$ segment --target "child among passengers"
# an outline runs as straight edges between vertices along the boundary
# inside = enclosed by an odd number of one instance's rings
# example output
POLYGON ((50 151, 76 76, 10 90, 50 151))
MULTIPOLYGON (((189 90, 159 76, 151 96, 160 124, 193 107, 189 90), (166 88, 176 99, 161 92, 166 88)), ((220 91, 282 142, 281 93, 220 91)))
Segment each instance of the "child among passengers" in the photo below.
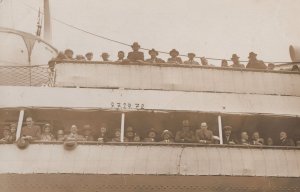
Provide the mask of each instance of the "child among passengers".
POLYGON ((49 125, 48 123, 44 125, 42 131, 42 133, 40 139, 42 141, 55 141, 55 137, 54 136, 51 132, 51 128, 50 123, 49 125))

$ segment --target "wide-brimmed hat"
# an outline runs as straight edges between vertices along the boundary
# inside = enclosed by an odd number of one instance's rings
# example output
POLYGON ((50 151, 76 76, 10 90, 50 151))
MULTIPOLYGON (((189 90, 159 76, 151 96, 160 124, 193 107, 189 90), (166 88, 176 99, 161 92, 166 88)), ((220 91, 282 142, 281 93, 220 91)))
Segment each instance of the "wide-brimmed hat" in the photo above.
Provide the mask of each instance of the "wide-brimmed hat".
POLYGON ((136 46, 140 47, 139 43, 138 42, 134 42, 131 46, 132 47, 136 46))
POLYGON ((147 133, 148 135, 150 132, 154 132, 157 136, 158 132, 153 128, 152 128, 148 130, 147 133))
POLYGON ((228 130, 232 130, 232 127, 230 126, 224 126, 223 129, 224 131, 228 130))
POLYGON ((195 53, 188 53, 188 56, 192 55, 194 58, 196 56, 195 53))
POLYGON ((174 137, 172 132, 168 130, 164 130, 161 135, 162 139, 166 133, 167 134, 172 138, 174 137))
POLYGON ((232 54, 231 60, 234 59, 235 59, 238 58, 236 59, 241 58, 237 56, 239 55, 235 54, 232 54))
POLYGON ((151 49, 150 51, 149 49, 149 53, 150 55, 153 51, 157 56, 159 54, 158 51, 154 50, 156 49, 151 49))
POLYGON ((174 52, 176 55, 179 55, 179 53, 176 49, 172 49, 169 53, 171 56, 174 52))
POLYGON ((252 52, 250 52, 248 58, 252 57, 256 57, 258 55, 256 53, 252 52))

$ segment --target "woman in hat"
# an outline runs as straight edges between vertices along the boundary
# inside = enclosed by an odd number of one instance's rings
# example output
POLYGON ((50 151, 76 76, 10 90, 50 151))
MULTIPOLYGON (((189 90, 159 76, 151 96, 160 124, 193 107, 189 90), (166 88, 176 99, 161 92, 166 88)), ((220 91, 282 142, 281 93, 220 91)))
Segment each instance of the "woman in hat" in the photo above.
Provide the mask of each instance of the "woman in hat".
POLYGON ((134 142, 134 140, 136 133, 135 134, 134 130, 132 126, 128 126, 126 130, 125 135, 124 141, 127 142, 134 142))
POLYGON ((121 131, 119 129, 115 129, 114 134, 114 136, 111 141, 114 142, 121 142, 121 137, 120 139, 121 135, 121 131))
POLYGON ((149 54, 151 58, 148 59, 144 62, 151 63, 165 63, 165 61, 157 57, 159 53, 155 49, 151 49, 150 51, 149 49, 149 54))
POLYGON ((164 143, 173 143, 174 141, 173 137, 174 139, 174 137, 171 131, 167 130, 165 130, 163 131, 161 136, 162 140, 161 142, 164 143))
POLYGON ((94 141, 93 131, 90 125, 88 124, 87 124, 83 126, 83 135, 86 141, 94 141))
POLYGON ((179 54, 179 53, 176 49, 172 49, 169 53, 171 57, 172 58, 168 58, 168 63, 181 64, 182 64, 182 60, 179 56, 178 58, 179 54))
POLYGON ((51 132, 51 128, 50 123, 49 125, 48 123, 43 126, 41 137, 40 140, 43 141, 55 141, 55 137, 54 136, 51 132))

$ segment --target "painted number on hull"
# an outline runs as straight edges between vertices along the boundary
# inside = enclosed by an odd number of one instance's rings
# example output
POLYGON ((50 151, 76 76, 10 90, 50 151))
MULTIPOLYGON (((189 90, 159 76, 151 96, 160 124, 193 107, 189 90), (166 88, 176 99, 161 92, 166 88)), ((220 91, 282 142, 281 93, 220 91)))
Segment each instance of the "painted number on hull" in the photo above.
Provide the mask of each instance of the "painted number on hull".
POLYGON ((136 103, 129 103, 123 102, 125 103, 117 102, 111 102, 111 108, 118 109, 144 109, 144 104, 136 103))

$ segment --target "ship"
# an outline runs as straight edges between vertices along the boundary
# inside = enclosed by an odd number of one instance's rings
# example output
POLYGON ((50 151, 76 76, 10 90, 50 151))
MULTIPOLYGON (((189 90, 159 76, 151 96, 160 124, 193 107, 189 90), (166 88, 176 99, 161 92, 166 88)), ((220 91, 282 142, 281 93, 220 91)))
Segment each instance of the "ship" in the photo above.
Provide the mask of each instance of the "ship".
MULTIPOLYGON (((26 117, 33 117, 36 122, 42 124, 46 122, 60 129, 69 128, 73 123, 79 126, 88 123, 95 127, 104 122, 111 128, 121 129, 121 142, 78 142, 77 146, 71 150, 65 148, 62 142, 32 142, 24 149, 15 144, 0 144, 0 192, 73 192, 77 191, 102 192, 115 192, 119 191, 132 192, 151 192, 155 191, 174 192, 181 191, 190 192, 209 191, 213 192, 236 191, 252 192, 287 191, 300 191, 300 148, 290 146, 223 145, 223 127, 229 125, 233 127, 233 132, 244 130, 251 132, 258 130, 262 135, 277 138, 280 131, 284 129, 288 134, 300 140, 300 73, 283 70, 264 70, 242 69, 189 65, 129 63, 66 61, 57 63, 52 70, 47 62, 59 53, 46 39, 28 33, 6 28, 0 28, 1 49, 0 58, 0 122, 2 126, 17 121, 17 141, 20 137, 21 131, 26 117), (174 133, 181 128, 181 122, 188 119, 193 127, 205 121, 216 136, 220 139, 220 144, 124 142, 124 133, 128 125, 132 126, 141 133, 145 133, 150 127, 159 130, 168 129, 174 133)), ((299 62, 300 51, 293 47, 292 62, 299 62)), ((45 19, 49 19, 49 1, 45 0, 45 19)))

